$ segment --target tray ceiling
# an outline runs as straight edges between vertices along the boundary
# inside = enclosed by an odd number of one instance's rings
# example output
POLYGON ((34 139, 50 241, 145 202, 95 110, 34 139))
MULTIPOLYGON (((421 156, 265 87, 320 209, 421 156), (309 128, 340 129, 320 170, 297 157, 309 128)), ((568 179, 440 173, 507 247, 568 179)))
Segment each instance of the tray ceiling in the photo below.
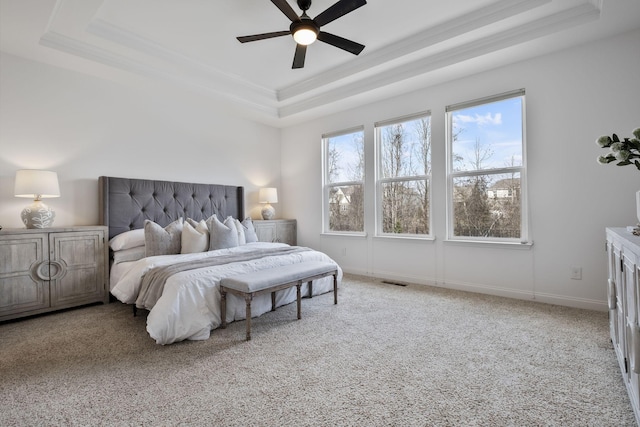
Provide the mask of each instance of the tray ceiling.
MULTIPOLYGON (((236 40, 236 36, 284 30, 288 29, 290 21, 270 0, 0 0, 0 51, 110 79, 150 79, 224 100, 254 118, 275 126, 285 126, 324 114, 359 105, 506 64, 640 27, 640 2, 635 0, 460 0, 453 2, 426 0, 369 0, 368 4, 323 27, 327 31, 366 45, 362 54, 356 56, 321 42, 309 45, 304 69, 291 69, 295 43, 289 36, 242 44, 236 40)), ((313 18, 337 0, 314 0, 308 14, 313 18)), ((288 0, 295 10, 299 10, 294 0, 288 0)))

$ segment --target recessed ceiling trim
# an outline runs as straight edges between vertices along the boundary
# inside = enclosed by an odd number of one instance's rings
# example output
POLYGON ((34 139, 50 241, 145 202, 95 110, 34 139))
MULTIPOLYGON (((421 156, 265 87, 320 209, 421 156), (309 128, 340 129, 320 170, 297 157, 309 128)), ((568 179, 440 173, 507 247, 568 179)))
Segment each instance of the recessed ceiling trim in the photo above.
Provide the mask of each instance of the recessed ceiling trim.
POLYGON ((503 20, 551 2, 551 0, 502 0, 437 25, 394 43, 385 46, 325 72, 277 91, 277 100, 283 101, 303 94, 331 83, 393 60, 408 54, 467 33, 477 29, 503 20))
POLYGON ((287 117, 305 111, 322 106, 375 89, 390 85, 438 69, 529 41, 588 22, 598 19, 601 11, 590 2, 539 19, 520 26, 457 47, 444 52, 438 53, 360 80, 351 84, 324 92, 314 97, 279 108, 279 117, 287 117))
POLYGON ((87 32, 115 43, 135 50, 145 54, 171 62, 189 68, 198 70, 210 74, 211 78, 222 82, 223 86, 232 85, 236 87, 242 87, 244 92, 249 91, 255 92, 261 96, 274 101, 276 100, 276 92, 233 75, 228 74, 207 65, 193 58, 175 51, 132 32, 121 27, 116 26, 98 18, 91 21, 87 27, 87 32))
POLYGON ((85 31, 96 37, 76 38, 60 33, 66 29, 61 23, 57 32, 53 29, 66 0, 57 0, 46 31, 40 39, 42 45, 121 70, 148 77, 165 80, 196 91, 227 100, 264 118, 280 122, 285 118, 305 117, 324 106, 335 108, 341 100, 357 101, 356 96, 366 94, 377 88, 394 89, 393 85, 431 72, 548 35, 596 19, 600 16, 602 0, 580 0, 581 4, 546 16, 524 24, 520 24, 526 16, 517 17, 524 12, 541 8, 533 13, 548 11, 540 7, 556 0, 498 0, 488 5, 427 29, 308 79, 277 90, 272 90, 211 66, 193 57, 181 53, 93 15, 85 31), (410 57, 404 58, 405 64, 388 67, 408 55, 425 55, 421 50, 445 42, 459 46, 408 62, 410 57), (474 41, 464 42, 470 32, 480 30, 487 34, 491 24, 513 24, 512 28, 474 41), (118 45, 131 50, 115 50, 118 45), (98 38, 105 41, 97 46, 98 38))
POLYGON ((259 112, 273 118, 278 118, 276 107, 267 105, 263 102, 254 102, 249 99, 233 95, 227 90, 219 90, 211 86, 208 81, 204 82, 191 78, 183 78, 147 65, 123 56, 109 52, 105 50, 54 31, 49 31, 40 38, 41 45, 122 70, 148 77, 158 78, 164 80, 171 81, 175 83, 219 96, 235 103, 259 112))

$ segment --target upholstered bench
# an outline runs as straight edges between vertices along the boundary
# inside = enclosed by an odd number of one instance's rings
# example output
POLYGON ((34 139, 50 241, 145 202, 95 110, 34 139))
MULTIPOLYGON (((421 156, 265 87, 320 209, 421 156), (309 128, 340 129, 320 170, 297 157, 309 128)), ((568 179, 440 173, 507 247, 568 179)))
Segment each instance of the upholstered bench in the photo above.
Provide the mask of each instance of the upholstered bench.
POLYGON ((254 296, 271 291, 272 311, 276 309, 275 296, 276 291, 290 288, 296 285, 297 289, 297 318, 301 319, 301 284, 308 282, 312 287, 312 280, 333 275, 334 293, 334 304, 337 304, 337 278, 338 270, 335 264, 319 261, 307 261, 301 263, 286 265, 224 278, 220 281, 221 304, 221 328, 226 328, 226 296, 227 292, 243 297, 246 302, 246 340, 251 340, 251 302, 254 296))

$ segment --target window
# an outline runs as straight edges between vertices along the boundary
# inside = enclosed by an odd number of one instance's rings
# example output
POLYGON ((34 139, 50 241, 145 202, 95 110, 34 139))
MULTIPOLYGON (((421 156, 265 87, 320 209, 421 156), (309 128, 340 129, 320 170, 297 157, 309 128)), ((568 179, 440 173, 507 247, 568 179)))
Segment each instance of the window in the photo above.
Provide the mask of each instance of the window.
POLYGON ((377 235, 385 235, 425 236, 430 235, 431 128, 430 113, 429 112, 376 124, 377 160, 377 235))
POLYGON ((324 224, 323 228, 325 232, 349 232, 364 233, 364 135, 363 128, 341 133, 323 136, 324 190, 324 224))
POLYGON ((525 170, 524 89, 511 93, 447 107, 448 171, 448 233, 450 239, 514 241, 527 242, 526 205, 523 192, 526 175, 525 170))

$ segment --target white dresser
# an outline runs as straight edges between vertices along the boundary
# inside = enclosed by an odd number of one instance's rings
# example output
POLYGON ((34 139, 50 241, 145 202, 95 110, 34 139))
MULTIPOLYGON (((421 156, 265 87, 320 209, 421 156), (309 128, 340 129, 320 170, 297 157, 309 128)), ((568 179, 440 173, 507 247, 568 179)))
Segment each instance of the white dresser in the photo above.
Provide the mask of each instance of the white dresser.
POLYGON ((608 290, 610 334, 623 377, 636 418, 637 422, 640 426, 640 329, 639 325, 640 301, 640 236, 635 236, 624 228, 606 228, 607 240, 608 290))

